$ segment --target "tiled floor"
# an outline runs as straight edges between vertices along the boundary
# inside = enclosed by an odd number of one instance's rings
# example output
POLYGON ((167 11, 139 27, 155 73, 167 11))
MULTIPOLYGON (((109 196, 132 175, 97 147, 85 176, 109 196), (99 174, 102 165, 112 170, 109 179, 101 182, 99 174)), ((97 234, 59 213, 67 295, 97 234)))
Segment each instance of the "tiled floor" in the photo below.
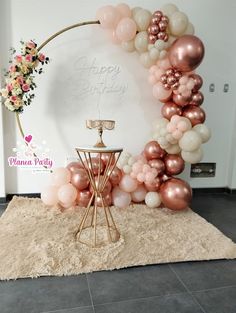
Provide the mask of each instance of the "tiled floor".
MULTIPOLYGON (((0 313, 85 313, 236 313, 236 261, 224 261, 194 262, 138 267, 109 272, 98 272, 86 275, 59 278, 55 277, 43 277, 36 279, 24 279, 7 282, 0 282, 0 313)), ((195 195, 192 206, 195 211, 222 230, 229 237, 236 241, 236 195, 210 195, 195 195)), ((6 206, 0 204, 1 213, 6 206)))

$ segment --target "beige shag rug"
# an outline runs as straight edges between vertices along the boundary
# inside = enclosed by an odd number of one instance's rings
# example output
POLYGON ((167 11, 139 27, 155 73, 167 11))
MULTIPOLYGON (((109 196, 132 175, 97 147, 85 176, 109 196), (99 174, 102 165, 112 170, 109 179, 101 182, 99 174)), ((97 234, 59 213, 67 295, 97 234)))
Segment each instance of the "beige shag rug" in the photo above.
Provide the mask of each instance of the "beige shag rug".
POLYGON ((20 197, 14 197, 0 219, 0 280, 13 279, 25 277, 33 277, 49 275, 67 275, 83 273, 94 271, 115 269, 139 265, 198 260, 225 259, 236 258, 236 245, 212 225, 191 210, 176 213, 166 209, 150 209, 143 205, 137 205, 124 209, 111 208, 122 235, 119 241, 101 248, 89 248, 74 239, 73 235, 78 226, 84 209, 78 208, 72 208, 60 213, 59 208, 48 208, 44 206, 40 199, 32 199, 20 197))

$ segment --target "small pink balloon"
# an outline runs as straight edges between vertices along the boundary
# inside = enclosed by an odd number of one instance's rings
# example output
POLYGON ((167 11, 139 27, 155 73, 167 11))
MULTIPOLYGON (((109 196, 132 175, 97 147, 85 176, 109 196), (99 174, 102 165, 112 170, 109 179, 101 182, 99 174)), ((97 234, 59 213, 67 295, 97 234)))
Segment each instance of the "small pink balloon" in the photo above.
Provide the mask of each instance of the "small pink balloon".
POLYGON ((156 79, 155 75, 151 74, 153 75, 149 75, 148 80, 149 83, 153 85, 156 83, 157 83, 157 79, 156 79))
POLYGON ((101 27, 109 29, 114 29, 119 21, 120 17, 119 11, 114 7, 110 5, 108 5, 98 9, 96 14, 96 18, 100 21, 101 27))
POLYGON ((89 179, 86 170, 82 168, 75 170, 73 174, 72 173, 71 182, 78 190, 83 190, 87 188, 89 184, 89 179))
POLYGON ((203 94, 199 91, 198 92, 193 94, 192 97, 191 101, 188 103, 191 105, 199 106, 203 103, 204 99, 204 98, 203 94))
POLYGON ((157 171, 157 175, 159 175, 163 174, 165 170, 165 166, 164 162, 160 159, 153 159, 148 162, 151 167, 156 169, 157 171))
POLYGON ((111 193, 108 193, 107 195, 103 197, 103 200, 101 197, 97 197, 97 205, 98 207, 102 207, 104 205, 105 207, 113 205, 112 204, 112 197, 111 193))
POLYGON ((166 174, 169 175, 177 175, 184 171, 185 163, 184 161, 180 155, 169 154, 167 155, 166 155, 164 159, 166 170, 166 174))
POLYGON ((198 124, 203 124, 206 118, 205 111, 201 108, 197 106, 191 105, 186 107, 183 112, 183 116, 189 119, 193 127, 194 126, 198 124))
POLYGON ((87 207, 91 198, 92 194, 89 190, 81 190, 83 191, 78 191, 77 200, 77 202, 78 206, 83 207, 87 207))
POLYGON ((116 6, 116 7, 119 12, 121 17, 131 17, 132 15, 131 9, 130 8, 127 4, 123 3, 121 3, 116 6))
POLYGON ((60 202, 65 203, 72 203, 76 200, 77 196, 77 191, 75 187, 71 184, 69 183, 62 186, 58 189, 58 198, 60 202))
POLYGON ((130 193, 128 193, 122 190, 117 186, 113 189, 112 194, 112 199, 115 206, 122 209, 123 208, 125 208, 129 206, 131 202, 131 197, 130 193))
POLYGON ((145 186, 148 192, 149 191, 158 191, 160 189, 161 183, 162 181, 160 177, 156 177, 152 182, 145 182, 145 186))
POLYGON ((124 175, 121 179, 119 186, 121 190, 122 190, 129 193, 132 192, 137 189, 138 184, 137 180, 132 178, 130 175, 124 175))
POLYGON ((53 206, 57 204, 59 200, 58 199, 58 194, 57 196, 58 188, 57 186, 48 186, 44 188, 41 193, 41 199, 43 202, 45 204, 49 206, 53 206))
POLYGON ((119 184, 122 177, 122 171, 117 167, 115 167, 111 173, 109 179, 112 185, 115 186, 119 184))
POLYGON ((153 96, 157 99, 162 102, 166 102, 170 99, 172 92, 171 90, 168 90, 164 88, 161 82, 156 83, 153 87, 153 96))
POLYGON ((145 177, 145 181, 150 182, 152 182, 155 178, 157 175, 151 172, 147 172, 149 173, 146 173, 145 177))
POLYGON ((135 36, 136 34, 137 28, 136 24, 132 18, 126 17, 127 18, 122 18, 119 22, 116 28, 116 32, 118 39, 120 39, 122 41, 128 41, 132 40, 135 36))
POLYGON ((158 159, 162 159, 166 153, 160 146, 156 141, 149 141, 145 146, 144 150, 145 156, 148 159, 146 160, 158 159))
POLYGON ((66 168, 60 167, 62 168, 58 168, 54 169, 52 175, 51 174, 51 179, 52 185, 56 186, 60 186, 69 183, 71 178, 71 172, 66 168))
POLYGON ((173 102, 168 102, 163 105, 161 110, 163 117, 169 120, 170 120, 173 115, 177 115, 181 116, 182 114, 182 108, 178 106, 178 105, 173 102))
POLYGON ((83 168, 83 164, 82 166, 81 162, 72 162, 67 165, 67 169, 69 169, 71 173, 72 173, 78 169, 83 168))
POLYGON ((139 185, 135 191, 131 193, 131 197, 133 202, 138 203, 144 201, 147 191, 145 187, 143 186, 145 185, 139 185))

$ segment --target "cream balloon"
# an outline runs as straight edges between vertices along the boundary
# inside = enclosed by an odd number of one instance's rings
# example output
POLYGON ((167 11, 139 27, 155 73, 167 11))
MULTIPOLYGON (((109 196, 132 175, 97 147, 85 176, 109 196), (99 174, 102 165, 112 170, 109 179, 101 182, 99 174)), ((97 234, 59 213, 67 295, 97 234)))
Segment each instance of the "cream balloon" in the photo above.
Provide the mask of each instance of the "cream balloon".
POLYGON ((165 149, 167 153, 172 154, 176 154, 180 153, 181 149, 179 145, 178 144, 175 144, 171 145, 165 149))
POLYGON ((202 160, 203 156, 203 152, 201 148, 198 149, 190 152, 184 151, 181 152, 181 155, 184 160, 185 161, 192 164, 198 163, 202 160))
POLYGON ((140 60, 143 66, 147 68, 149 68, 153 65, 155 64, 155 60, 152 60, 149 55, 149 52, 145 52, 140 55, 140 60))
POLYGON ((177 11, 171 15, 171 17, 169 21, 169 27, 171 34, 175 36, 179 36, 183 34, 185 31, 187 27, 189 22, 188 19, 187 15, 182 12, 177 11))
POLYGON ((198 124, 194 126, 193 129, 194 130, 199 134, 202 140, 202 143, 206 143, 211 137, 211 132, 209 128, 204 124, 198 124))
POLYGON ((138 11, 143 9, 140 7, 135 7, 131 10, 132 14, 133 19, 134 18, 138 11))
POLYGON ((161 10, 163 14, 170 18, 173 14, 174 13, 178 11, 178 9, 176 5, 169 3, 171 4, 167 4, 162 7, 161 10))
POLYGON ((151 59, 156 61, 159 57, 160 55, 160 53, 158 49, 154 48, 152 48, 151 50, 150 48, 149 55, 151 59))
POLYGON ((195 31, 193 24, 189 22, 187 27, 184 33, 186 35, 194 35, 195 31))
POLYGON ((139 9, 141 10, 137 10, 137 11, 133 16, 135 23, 136 21, 137 26, 137 30, 140 31, 146 31, 148 29, 151 19, 152 14, 147 10, 143 9, 139 9))
POLYGON ((145 197, 145 201, 146 205, 150 208, 155 208, 160 206, 161 202, 161 198, 158 192, 148 192, 145 197))
POLYGON ((142 185, 139 185, 136 190, 131 193, 132 202, 133 201, 137 203, 141 202, 145 200, 145 195, 146 197, 147 192, 146 188, 142 185))
POLYGON ((142 52, 144 52, 148 50, 148 35, 146 31, 143 31, 139 32, 136 36, 134 40, 134 44, 137 51, 141 53, 142 52))
POLYGON ((199 149, 202 143, 202 141, 201 137, 196 131, 192 130, 187 130, 179 141, 179 145, 182 150, 186 151, 191 152, 195 150, 199 149))
POLYGON ((121 46, 125 51, 129 52, 131 52, 135 51, 135 49, 134 40, 129 40, 131 41, 123 42, 122 41, 121 46))

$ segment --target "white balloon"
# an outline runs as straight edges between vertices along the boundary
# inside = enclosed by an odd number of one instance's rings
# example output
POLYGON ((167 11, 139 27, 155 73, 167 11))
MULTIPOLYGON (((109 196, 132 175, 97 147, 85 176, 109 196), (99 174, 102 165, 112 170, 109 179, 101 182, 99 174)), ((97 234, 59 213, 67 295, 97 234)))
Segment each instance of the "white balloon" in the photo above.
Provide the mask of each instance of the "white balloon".
POLYGON ((194 35, 195 31, 193 24, 189 22, 187 27, 184 33, 184 34, 189 35, 194 35))
POLYGON ((161 10, 163 13, 165 15, 169 17, 171 17, 171 15, 177 11, 178 11, 178 7, 176 5, 169 3, 171 4, 167 4, 162 7, 161 10))
POLYGON ((159 57, 160 53, 158 49, 154 48, 152 48, 149 52, 150 58, 154 60, 157 60, 159 57))
POLYGON ((157 49, 161 51, 162 50, 166 48, 166 45, 164 41, 159 39, 157 40, 156 40, 155 44, 154 44, 157 49))
POLYGON ((153 65, 155 64, 155 60, 152 60, 149 55, 149 52, 145 52, 140 55, 140 60, 143 66, 147 68, 149 68, 153 65))
POLYGON ((178 36, 182 35, 185 31, 187 27, 189 22, 188 19, 187 15, 182 12, 174 12, 169 21, 169 25, 170 31, 172 35, 178 36))
POLYGON ((134 40, 129 40, 131 41, 123 42, 122 41, 121 46, 125 51, 129 52, 131 52, 135 51, 135 49, 134 40))
POLYGON ((134 44, 137 51, 142 52, 144 52, 148 50, 148 35, 146 31, 142 31, 140 32, 136 35, 136 36, 134 40, 134 44))
POLYGON ((145 202, 148 207, 153 208, 159 207, 161 203, 161 198, 158 192, 148 192, 145 197, 145 202))
POLYGON ((211 132, 209 128, 204 124, 198 124, 193 127, 193 128, 200 136, 202 140, 202 143, 206 143, 211 137, 211 132))
POLYGON ((146 197, 147 192, 146 188, 142 185, 139 185, 135 191, 131 193, 132 202, 133 201, 138 203, 141 202, 145 200, 145 195, 146 197))
POLYGON ((181 149, 178 144, 175 144, 171 145, 167 148, 165 149, 167 153, 172 154, 176 154, 180 153, 181 149))
POLYGON ((151 19, 152 14, 147 10, 143 9, 139 10, 137 10, 133 16, 135 23, 136 21, 137 26, 137 30, 140 31, 146 31, 148 29, 151 19))
POLYGON ((183 151, 182 150, 181 155, 184 161, 185 161, 192 164, 199 163, 202 159, 203 157, 203 153, 202 148, 200 148, 191 152, 183 151))
POLYGON ((195 150, 199 149, 202 143, 202 141, 201 137, 196 131, 192 130, 187 130, 179 141, 179 145, 182 150, 190 152, 195 150))
POLYGON ((123 170, 125 174, 130 174, 132 170, 132 167, 129 165, 127 164, 123 166, 123 170))
POLYGON ((142 10, 142 8, 140 7, 135 7, 131 10, 132 12, 133 19, 135 17, 136 13, 140 10, 142 10))
POLYGON ((167 53, 167 51, 166 50, 162 50, 160 53, 159 57, 160 59, 164 59, 166 57, 167 53))

